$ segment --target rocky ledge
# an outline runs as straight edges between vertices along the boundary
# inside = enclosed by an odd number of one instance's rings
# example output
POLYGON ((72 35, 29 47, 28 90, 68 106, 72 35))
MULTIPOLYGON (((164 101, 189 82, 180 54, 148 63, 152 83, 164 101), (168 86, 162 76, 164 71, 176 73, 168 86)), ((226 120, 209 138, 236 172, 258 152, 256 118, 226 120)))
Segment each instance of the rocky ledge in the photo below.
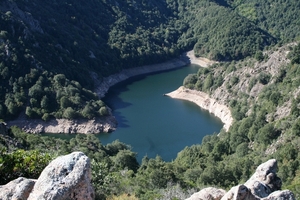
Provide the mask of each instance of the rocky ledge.
POLYGON ((97 93, 100 98, 104 97, 106 93, 109 89, 112 86, 127 79, 135 76, 140 75, 151 73, 164 71, 179 68, 184 66, 188 64, 194 64, 198 65, 202 67, 206 67, 214 63, 214 61, 212 61, 206 58, 200 57, 195 57, 194 52, 193 50, 187 52, 183 54, 178 58, 162 63, 150 65, 143 66, 124 70, 123 69, 120 73, 109 76, 100 81, 96 75, 92 73, 93 80, 94 80, 96 84, 96 88, 95 92, 97 93))
POLYGON ((217 102, 217 100, 210 98, 209 95, 203 92, 188 89, 182 86, 176 90, 170 93, 164 94, 173 98, 187 100, 196 103, 197 105, 213 114, 217 117, 221 119, 221 120, 224 124, 224 128, 227 132, 230 127, 233 121, 233 120, 230 109, 226 106, 217 102))
MULTIPOLYGON (((31 200, 35 199, 44 200, 67 200, 90 200, 95 199, 95 192, 91 183, 91 166, 90 159, 81 152, 74 152, 65 156, 61 156, 52 161, 43 171, 37 180, 24 178, 21 177, 10 182, 0 187, 0 200, 6 200, 17 199, 24 200, 28 199, 31 200)), ((186 200, 295 200, 294 194, 288 190, 281 190, 281 179, 276 175, 278 168, 276 159, 272 159, 258 166, 255 172, 246 183, 232 187, 228 192, 222 189, 211 187, 206 188, 194 194, 186 200)))
POLYGON ((83 119, 72 120, 62 119, 53 119, 46 122, 42 120, 34 120, 20 119, 13 121, 6 122, 9 127, 14 126, 18 126, 24 131, 30 133, 64 133, 71 134, 80 133, 84 134, 95 133, 93 134, 102 133, 106 133, 114 131, 117 127, 117 123, 116 119, 112 116, 107 116, 109 117, 97 118, 91 120, 83 119))
POLYGON ((251 177, 245 184, 240 185, 233 187, 227 192, 225 190, 212 187, 207 188, 203 189, 199 192, 194 194, 186 200, 295 200, 295 196, 291 191, 287 190, 281 190, 281 179, 277 175, 277 161, 274 159, 272 159, 258 166, 255 173, 251 177))
POLYGON ((43 171, 40 176, 37 180, 23 178, 21 177, 8 183, 7 185, 0 186, 0 199, 3 200, 27 200, 55 200, 90 200, 95 199, 95 193, 93 187, 91 183, 91 166, 90 159, 86 155, 81 152, 75 152, 65 156, 61 156, 52 161, 43 171))

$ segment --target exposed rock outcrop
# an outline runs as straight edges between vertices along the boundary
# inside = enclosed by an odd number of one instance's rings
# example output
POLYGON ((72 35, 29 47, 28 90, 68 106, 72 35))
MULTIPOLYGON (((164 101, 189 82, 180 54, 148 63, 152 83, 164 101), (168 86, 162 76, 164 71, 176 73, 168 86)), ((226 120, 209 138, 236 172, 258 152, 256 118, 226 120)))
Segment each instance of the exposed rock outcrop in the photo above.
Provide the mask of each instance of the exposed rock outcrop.
POLYGON ((256 171, 251 177, 245 184, 245 186, 251 189, 252 194, 256 195, 262 198, 267 196, 273 192, 279 190, 281 187, 281 179, 276 175, 277 169, 277 162, 275 159, 271 159, 257 167, 256 171))
POLYGON ((97 95, 101 98, 103 98, 109 89, 109 88, 118 83, 128 79, 132 77, 140 75, 145 74, 163 71, 174 69, 185 66, 186 65, 190 63, 189 59, 188 60, 186 56, 176 59, 170 60, 170 61, 158 64, 150 65, 143 66, 129 69, 122 70, 120 73, 111 75, 111 76, 103 78, 100 82, 98 78, 93 72, 92 77, 96 86, 96 90, 95 91, 97 95))
POLYGON ((190 198, 186 199, 187 200, 220 200, 226 193, 226 191, 222 189, 218 189, 213 187, 209 187, 204 189, 192 195, 190 198))
POLYGON ((186 200, 220 200, 218 199, 225 200, 280 200, 296 200, 292 192, 288 190, 281 191, 281 181, 279 177, 277 177, 277 161, 274 159, 272 159, 258 166, 255 173, 251 177, 245 184, 240 185, 233 187, 226 193, 224 192, 223 194, 221 189, 213 188, 206 188, 197 193, 196 193, 186 200), (219 194, 222 194, 221 198, 219 194))
POLYGON ((71 134, 80 133, 84 134, 95 133, 111 132, 115 130, 117 126, 117 121, 113 116, 109 116, 104 118, 98 118, 90 120, 84 119, 73 120, 61 119, 54 119, 46 122, 42 120, 34 120, 20 119, 12 121, 7 122, 8 125, 11 126, 15 125, 23 129, 23 131, 31 133, 66 133, 71 134))
POLYGON ((28 199, 30 200, 43 199, 48 200, 53 199, 57 200, 59 199, 63 200, 68 199, 85 200, 94 199, 94 192, 93 188, 91 184, 91 168, 90 159, 85 155, 81 152, 75 152, 65 156, 61 156, 52 161, 43 171, 37 181, 28 199))
POLYGON ((14 180, 3 186, 0 186, 0 199, 3 200, 26 200, 29 196, 29 195, 33 188, 36 181, 37 180, 28 179, 21 177, 19 178, 14 180))
POLYGON ((38 179, 36 180, 21 178, 14 180, 3 186, 0 186, 0 199, 6 200, 12 200, 10 199, 19 200, 27 200, 25 199, 34 200, 81 200, 91 200, 95 198, 94 190, 91 184, 91 168, 90 159, 85 155, 81 152, 75 152, 65 156, 61 156, 52 161, 43 171, 38 179))
POLYGON ((187 100, 195 103, 202 108, 208 111, 216 116, 221 119, 221 120, 224 124, 224 129, 227 131, 231 125, 233 121, 233 118, 232 118, 230 109, 228 107, 217 102, 217 100, 210 98, 209 95, 203 92, 188 89, 182 86, 176 90, 170 93, 165 94, 173 98, 187 100))
POLYGON ((190 64, 195 64, 203 67, 207 67, 215 62, 210 60, 209 59, 200 57, 201 58, 195 57, 194 52, 193 50, 183 54, 178 58, 162 63, 150 65, 143 66, 124 70, 123 69, 120 73, 112 75, 103 79, 103 80, 99 81, 96 74, 94 73, 91 74, 96 86, 96 90, 95 91, 98 95, 100 98, 104 97, 106 93, 109 89, 112 86, 129 78, 139 75, 157 72, 169 70, 174 69, 185 66, 185 65, 190 64))

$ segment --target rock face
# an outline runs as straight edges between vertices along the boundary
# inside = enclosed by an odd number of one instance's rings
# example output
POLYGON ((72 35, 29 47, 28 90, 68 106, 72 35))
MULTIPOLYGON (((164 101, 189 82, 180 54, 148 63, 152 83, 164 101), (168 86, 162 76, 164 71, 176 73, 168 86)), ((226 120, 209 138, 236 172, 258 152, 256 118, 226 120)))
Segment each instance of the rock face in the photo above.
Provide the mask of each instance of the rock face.
POLYGON ((222 193, 222 190, 215 188, 207 188, 202 190, 198 193, 196 193, 186 200, 231 200, 296 200, 292 192, 288 190, 280 190, 281 186, 281 182, 280 178, 276 176, 277 168, 277 161, 274 159, 272 159, 258 166, 255 173, 251 177, 245 184, 236 186, 232 188, 226 193, 222 193), (218 193, 220 195, 214 195, 218 193))
POLYGON ((209 187, 207 188, 201 190, 201 191, 194 194, 189 198, 185 200, 219 200, 225 195, 226 191, 222 189, 218 189, 213 187, 209 187))
POLYGON ((73 120, 61 119, 54 119, 46 122, 42 120, 31 120, 21 119, 7 122, 8 126, 12 126, 15 125, 19 127, 24 131, 30 133, 64 133, 71 134, 80 133, 84 134, 95 133, 101 133, 105 132, 106 133, 114 131, 117 127, 117 123, 116 119, 112 116, 108 116, 102 119, 99 118, 90 120, 84 119, 73 120))
POLYGON ((0 199, 3 200, 50 200, 91 200, 95 198, 94 190, 91 184, 91 168, 90 159, 85 155, 81 152, 75 152, 65 156, 61 156, 52 161, 43 171, 38 179, 39 180, 34 180, 22 178, 22 177, 12 181, 5 185, 0 187, 0 199))
POLYGON ((251 189, 252 194, 256 195, 260 197, 266 197, 271 193, 280 189, 281 187, 281 179, 276 175, 277 169, 277 162, 275 159, 271 159, 257 167, 256 171, 251 177, 244 185, 251 189))
POLYGON ((233 121, 233 118, 232 118, 230 109, 226 106, 217 102, 217 100, 210 98, 209 95, 203 92, 194 90, 190 90, 182 86, 176 90, 170 93, 166 94, 164 94, 173 98, 181 99, 190 101, 196 103, 197 105, 213 114, 217 117, 221 119, 221 120, 224 124, 224 128, 227 132, 230 127, 233 121))
POLYGON ((88 157, 81 152, 74 152, 74 153, 64 156, 59 157, 52 161, 43 171, 37 181, 28 199, 30 200, 34 200, 38 199, 42 200, 59 199, 64 200, 68 199, 85 200, 94 199, 95 194, 93 188, 91 184, 91 172, 90 161, 88 157))
POLYGON ((26 179, 21 177, 19 178, 14 180, 3 186, 0 186, 0 199, 3 200, 26 200, 34 186, 36 180, 26 179))
POLYGON ((111 75, 111 76, 103 78, 103 80, 99 81, 98 77, 93 72, 92 75, 91 75, 95 83, 95 91, 100 98, 103 98, 111 86, 128 79, 128 78, 133 77, 139 75, 162 71, 179 68, 191 63, 191 60, 189 59, 187 54, 180 57, 181 58, 171 60, 163 63, 151 65, 148 65, 134 68, 122 70, 120 73, 111 75))

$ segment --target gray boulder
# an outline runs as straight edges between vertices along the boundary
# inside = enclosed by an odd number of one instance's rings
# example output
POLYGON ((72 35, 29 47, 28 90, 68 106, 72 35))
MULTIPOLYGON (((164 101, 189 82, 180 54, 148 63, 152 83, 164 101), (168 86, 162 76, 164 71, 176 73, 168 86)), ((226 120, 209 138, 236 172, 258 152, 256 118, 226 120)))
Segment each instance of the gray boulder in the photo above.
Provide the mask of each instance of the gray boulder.
POLYGON ((251 190, 244 185, 239 185, 232 188, 223 196, 221 200, 259 200, 260 198, 251 193, 251 190))
POLYGON ((212 187, 207 187, 209 188, 205 188, 198 192, 192 195, 190 198, 186 199, 187 200, 219 200, 224 196, 226 192, 225 190, 212 187))
POLYGON ((285 190, 281 191, 276 191, 272 193, 267 197, 262 199, 263 200, 295 200, 294 194, 290 191, 288 190, 285 190))
POLYGON ((52 161, 43 171, 37 181, 28 199, 31 200, 37 200, 35 199, 44 200, 91 200, 95 198, 94 190, 91 184, 91 168, 90 159, 85 155, 81 152, 75 152, 65 156, 61 156, 52 161))
POLYGON ((280 191, 282 185, 281 180, 277 175, 277 161, 274 159, 272 159, 258 166, 255 172, 251 177, 245 184, 236 186, 231 188, 227 193, 224 192, 220 198, 220 196, 216 197, 215 195, 217 190, 222 191, 222 190, 214 188, 215 189, 208 188, 204 189, 197 193, 194 194, 189 198, 185 200, 214 200, 218 199, 225 200, 295 200, 294 194, 291 191, 287 190, 280 191))
POLYGON ((0 199, 3 200, 26 200, 28 197, 33 188, 36 181, 37 180, 28 179, 21 177, 19 178, 14 180, 6 184, 7 185, 0 186, 0 199))
POLYGON ((244 185, 251 189, 251 192, 255 195, 262 198, 266 197, 272 193, 273 192, 281 189, 281 179, 276 175, 278 167, 277 166, 277 162, 275 159, 271 159, 264 163, 263 163, 257 167, 256 171, 251 177, 244 185))

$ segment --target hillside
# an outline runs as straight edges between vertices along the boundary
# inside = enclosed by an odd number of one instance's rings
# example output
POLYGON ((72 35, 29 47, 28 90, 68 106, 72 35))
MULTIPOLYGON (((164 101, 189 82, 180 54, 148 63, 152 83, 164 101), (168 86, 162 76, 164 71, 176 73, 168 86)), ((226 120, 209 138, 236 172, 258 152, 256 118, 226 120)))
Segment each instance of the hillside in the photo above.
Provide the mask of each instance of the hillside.
POLYGON ((296 43, 300 39, 299 22, 300 2, 295 0, 251 0, 247 1, 233 0, 179 0, 175 1, 167 0, 136 1, 130 0, 92 0, 88 2, 75 1, 3 0, 0 5, 0 120, 10 121, 18 118, 42 120, 48 122, 52 119, 84 120, 107 119, 111 115, 110 110, 95 92, 95 78, 98 84, 109 76, 134 67, 158 63, 175 58, 183 52, 193 49, 197 56, 202 56, 219 61, 208 68, 201 68, 198 73, 187 76, 183 82, 184 87, 194 90, 204 92, 211 98, 228 107, 234 119, 229 131, 206 136, 201 143, 183 149, 172 162, 165 162, 158 156, 152 159, 145 157, 140 164, 136 161, 136 155, 129 146, 118 141, 104 145, 93 135, 78 135, 69 141, 25 133, 16 127, 6 130, 6 124, 1 122, 0 147, 0 183, 4 184, 20 176, 35 178, 54 156, 82 150, 92 161, 93 186, 96 190, 96 199, 125 197, 136 199, 164 199, 187 198, 194 192, 208 186, 215 186, 228 189, 247 180, 259 164, 273 158, 277 159, 283 189, 290 189, 299 200, 300 170, 300 140, 300 45, 296 43))
MULTIPOLYGON (((88 3, 84 3, 77 1, 52 1, 44 2, 36 0, 28 2, 24 0, 5 0, 0 3, 1 45, 1 57, 0 118, 7 120, 15 119, 21 113, 25 113, 27 117, 46 120, 54 118, 65 118, 69 119, 80 118, 92 118, 106 115, 108 111, 99 111, 102 106, 105 110, 105 105, 91 92, 94 88, 94 83, 90 77, 98 77, 99 81, 108 76, 119 72, 124 69, 157 63, 176 57, 183 52, 194 48, 196 55, 201 55, 217 60, 223 60, 240 59, 254 54, 258 51, 285 38, 284 34, 280 37, 270 31, 274 27, 269 25, 269 30, 265 30, 261 23, 255 23, 249 18, 244 18, 243 13, 234 11, 229 3, 206 0, 196 2, 186 1, 162 1, 154 0, 150 2, 94 0, 88 3), (67 102, 62 97, 69 96, 71 101, 67 102), (52 105, 36 103, 51 101, 52 105), (63 80, 57 84, 58 78, 63 80), (98 109, 99 112, 91 112, 98 109)), ((289 17, 285 20, 292 20, 290 24, 284 23, 285 30, 297 22, 289 17)), ((290 41, 299 36, 297 32, 288 36, 290 41)), ((295 3, 286 5, 287 9, 299 5, 295 3)), ((291 14, 296 13, 294 8, 291 14)), ((267 24, 272 22, 266 20, 267 24)))
POLYGON ((249 58, 239 61, 217 63, 208 68, 201 68, 197 74, 191 75, 184 80, 185 87, 203 91, 219 102, 228 106, 232 113, 234 120, 228 131, 223 130, 218 134, 208 135, 204 137, 201 144, 197 144, 183 149, 172 162, 165 162, 158 156, 154 158, 144 157, 141 163, 137 163, 136 154, 130 150, 129 146, 118 141, 103 146, 94 135, 78 135, 69 141, 50 137, 43 137, 33 134, 27 134, 15 127, 8 131, 4 131, 0 137, 0 148, 14 152, 1 151, 2 167, 1 183, 6 183, 22 174, 26 177, 36 178, 52 156, 65 154, 74 151, 82 151, 93 160, 92 164, 93 184, 95 188, 97 199, 114 198, 130 195, 134 199, 169 199, 176 198, 183 199, 188 198, 191 194, 208 186, 223 188, 227 190, 233 186, 245 182, 262 162, 275 158, 278 163, 278 175, 281 179, 282 189, 290 189, 299 199, 299 165, 300 159, 299 148, 299 113, 300 109, 299 102, 300 69, 299 54, 300 46, 293 43, 282 47, 263 52, 264 58, 259 61, 253 58, 249 58), (30 168, 22 167, 25 160, 30 168))

